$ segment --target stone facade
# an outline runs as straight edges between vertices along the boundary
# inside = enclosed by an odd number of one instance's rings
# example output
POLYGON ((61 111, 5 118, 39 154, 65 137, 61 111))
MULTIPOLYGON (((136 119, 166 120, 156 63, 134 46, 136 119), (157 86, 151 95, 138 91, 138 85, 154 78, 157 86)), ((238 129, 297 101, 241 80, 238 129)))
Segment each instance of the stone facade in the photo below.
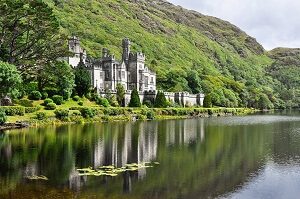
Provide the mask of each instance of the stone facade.
MULTIPOLYGON (((85 50, 80 45, 80 40, 76 37, 69 38, 69 49, 75 56, 67 58, 68 63, 75 69, 81 61, 90 73, 92 78, 92 86, 97 89, 98 93, 104 97, 107 91, 112 94, 116 94, 116 88, 118 83, 122 84, 126 91, 125 98, 125 104, 128 105, 130 100, 131 93, 133 89, 137 89, 142 103, 145 101, 149 101, 154 103, 157 93, 156 82, 156 74, 145 65, 146 56, 140 52, 135 53, 131 52, 131 41, 127 38, 123 39, 122 44, 123 51, 122 53, 122 61, 117 61, 114 55, 109 53, 109 49, 103 48, 102 53, 102 57, 98 59, 89 59, 85 50)), ((176 93, 168 92, 163 93, 169 101, 174 102, 183 106, 203 106, 204 94, 190 94, 187 92, 180 92, 176 93)))
POLYGON ((125 90, 131 90, 136 89, 141 92, 148 91, 156 91, 156 74, 149 69, 145 64, 145 60, 146 58, 144 54, 140 52, 136 53, 131 52, 130 49, 131 44, 129 39, 125 38, 122 42, 123 52, 121 61, 117 61, 113 54, 109 54, 109 50, 105 48, 102 51, 102 58, 94 60, 87 58, 86 52, 80 46, 80 40, 76 37, 72 37, 69 41, 69 47, 70 51, 74 53, 74 57, 67 58, 69 63, 73 68, 76 68, 81 60, 86 66, 87 70, 91 73, 92 81, 92 86, 100 91, 105 90, 115 91, 118 83, 122 84, 125 90))

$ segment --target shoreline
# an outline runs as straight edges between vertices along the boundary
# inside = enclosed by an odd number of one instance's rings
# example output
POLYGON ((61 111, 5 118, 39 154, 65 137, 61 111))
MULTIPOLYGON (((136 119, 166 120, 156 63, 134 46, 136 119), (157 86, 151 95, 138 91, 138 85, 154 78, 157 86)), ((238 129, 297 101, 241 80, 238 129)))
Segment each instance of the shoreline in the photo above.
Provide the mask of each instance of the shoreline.
POLYGON ((255 109, 249 108, 137 108, 133 109, 127 108, 114 108, 102 108, 97 111, 103 113, 91 118, 85 118, 81 116, 73 116, 69 115, 69 117, 62 120, 58 119, 53 116, 43 120, 38 120, 31 117, 28 121, 24 120, 13 122, 10 121, 4 125, 0 127, 0 131, 19 129, 31 127, 38 127, 52 125, 76 124, 95 123, 135 121, 167 120, 176 119, 204 118, 213 117, 222 117, 240 115, 246 115, 260 111, 255 109))

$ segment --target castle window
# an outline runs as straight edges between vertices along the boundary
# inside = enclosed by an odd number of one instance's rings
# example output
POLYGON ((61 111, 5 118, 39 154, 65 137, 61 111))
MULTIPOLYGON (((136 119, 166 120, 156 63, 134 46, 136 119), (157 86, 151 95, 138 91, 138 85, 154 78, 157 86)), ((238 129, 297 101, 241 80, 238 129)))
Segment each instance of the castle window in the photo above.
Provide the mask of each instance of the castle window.
POLYGON ((151 77, 151 82, 149 83, 153 84, 154 82, 154 77, 151 77))
POLYGON ((121 79, 121 71, 119 71, 118 74, 118 79, 121 79))
POLYGON ((122 71, 122 79, 125 79, 125 71, 122 71))
POLYGON ((144 84, 145 82, 145 87, 148 87, 148 77, 145 77, 144 84))

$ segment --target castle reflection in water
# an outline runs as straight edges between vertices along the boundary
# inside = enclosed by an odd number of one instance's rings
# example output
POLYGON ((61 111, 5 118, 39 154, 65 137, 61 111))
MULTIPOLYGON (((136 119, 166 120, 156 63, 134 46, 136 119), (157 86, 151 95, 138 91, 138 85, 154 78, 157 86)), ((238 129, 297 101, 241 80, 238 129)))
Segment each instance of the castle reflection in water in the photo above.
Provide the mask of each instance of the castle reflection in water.
MULTIPOLYGON (((165 123, 149 122, 127 123, 122 125, 121 127, 112 125, 108 127, 111 131, 111 134, 100 134, 100 136, 95 143, 93 152, 92 167, 97 168, 102 166, 113 165, 120 167, 124 166, 129 163, 138 163, 138 164, 157 161, 158 149, 159 145, 167 147, 182 145, 186 146, 194 142, 201 142, 205 140, 204 124, 204 120, 183 120, 179 122, 174 120, 175 121, 169 121, 165 123), (165 132, 159 132, 160 129, 165 132), (162 141, 161 138, 165 138, 162 141)), ((69 178, 69 188, 77 190, 87 182, 87 177, 80 176, 76 169, 75 162, 69 178)), ((144 168, 134 172, 138 179, 143 179, 147 173, 147 169, 144 168)), ((124 174, 124 189, 131 187, 130 182, 131 175, 124 174)))
MULTIPOLYGON (((55 184, 63 187, 78 191, 87 186, 93 178, 79 175, 78 168, 83 168, 90 167, 97 168, 101 166, 114 165, 118 167, 122 167, 129 163, 140 163, 160 161, 167 150, 171 150, 175 147, 187 147, 195 143, 199 143, 203 142, 205 137, 204 126, 204 120, 169 120, 168 121, 128 122, 62 126, 56 127, 52 126, 43 128, 25 129, 20 133, 4 135, 4 141, 0 146, 1 176, 0 180, 4 184, 15 184, 15 187, 24 183, 25 176, 35 176, 44 175, 49 178, 49 183, 55 184), (10 176, 18 176, 11 179, 10 176)), ((131 182, 143 180, 147 176, 147 172, 155 170, 151 168, 149 169, 141 169, 135 172, 129 172, 121 174, 117 177, 120 181, 123 177, 123 191, 130 192, 131 188, 131 182)), ((99 177, 101 178, 112 179, 109 177, 99 177)))

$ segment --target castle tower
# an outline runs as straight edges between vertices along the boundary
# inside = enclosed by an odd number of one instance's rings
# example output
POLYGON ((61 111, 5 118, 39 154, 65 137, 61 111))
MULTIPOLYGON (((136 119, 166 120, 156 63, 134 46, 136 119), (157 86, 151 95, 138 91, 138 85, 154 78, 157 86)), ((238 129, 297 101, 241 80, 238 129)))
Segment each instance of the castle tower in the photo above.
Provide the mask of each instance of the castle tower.
POLYGON ((80 45, 80 41, 78 37, 74 36, 70 38, 69 41, 69 50, 73 53, 76 55, 74 56, 78 55, 79 56, 81 50, 80 45))
POLYGON ((106 58, 108 55, 108 49, 107 48, 103 48, 102 51, 102 58, 106 58))
POLYGON ((129 57, 130 51, 131 42, 130 41, 128 38, 124 38, 126 39, 123 39, 122 44, 123 49, 123 53, 122 58, 125 63, 128 64, 129 57))

